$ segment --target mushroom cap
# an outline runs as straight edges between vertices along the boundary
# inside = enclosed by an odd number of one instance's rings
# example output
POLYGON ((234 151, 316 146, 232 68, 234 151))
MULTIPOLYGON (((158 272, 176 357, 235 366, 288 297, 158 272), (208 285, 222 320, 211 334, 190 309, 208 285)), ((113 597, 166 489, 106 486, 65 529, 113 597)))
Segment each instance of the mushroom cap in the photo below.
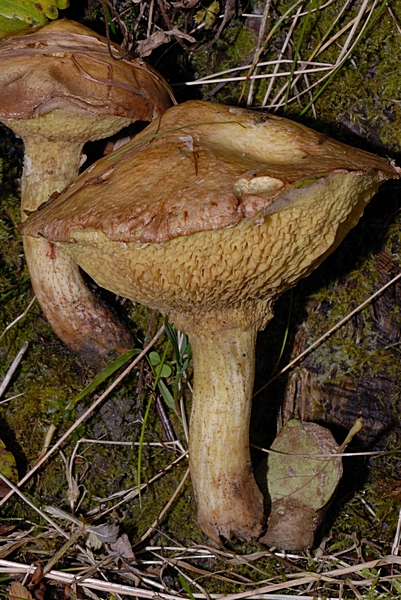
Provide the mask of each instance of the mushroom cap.
POLYGON ((0 44, 0 119, 30 119, 57 109, 78 110, 100 115, 112 115, 133 120, 150 120, 159 115, 172 104, 172 95, 168 83, 141 59, 124 58, 124 52, 119 46, 110 42, 110 50, 118 60, 110 55, 107 40, 84 26, 70 20, 60 19, 39 27, 22 31, 7 37, 0 44))
POLYGON ((42 236, 61 245, 99 284, 117 293, 171 314, 178 324, 188 331, 188 318, 199 325, 208 317, 219 327, 229 327, 258 322, 261 328, 271 315, 271 305, 277 296, 315 268, 340 242, 359 219, 366 205, 383 180, 400 177, 400 170, 388 161, 366 152, 352 148, 286 119, 237 108, 196 101, 171 108, 124 147, 94 164, 59 196, 30 216, 21 229, 23 234, 42 236))

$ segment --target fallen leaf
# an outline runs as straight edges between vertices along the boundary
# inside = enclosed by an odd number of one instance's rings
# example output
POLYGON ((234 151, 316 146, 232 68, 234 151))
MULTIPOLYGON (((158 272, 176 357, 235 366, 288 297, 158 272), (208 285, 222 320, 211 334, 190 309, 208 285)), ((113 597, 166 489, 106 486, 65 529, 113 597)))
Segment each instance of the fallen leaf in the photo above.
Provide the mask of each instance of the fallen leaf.
POLYGON ((195 43, 196 39, 189 35, 181 31, 175 27, 171 30, 167 31, 158 31, 153 34, 148 38, 144 40, 137 42, 134 49, 137 54, 142 57, 147 56, 156 48, 165 43, 169 43, 172 37, 176 37, 187 40, 191 43, 195 43))
POLYGON ((32 596, 28 589, 18 581, 11 582, 8 592, 9 596, 9 600, 19 600, 21 599, 32 600, 32 596))
POLYGON ((331 497, 342 475, 342 461, 340 457, 334 458, 326 458, 318 455, 327 454, 335 455, 339 448, 329 430, 314 423, 304 422, 294 419, 287 422, 270 448, 277 453, 269 454, 268 465, 268 488, 272 501, 290 497, 305 505, 317 510, 323 507, 331 497))
POLYGON ((131 544, 127 535, 128 534, 122 534, 114 543, 110 544, 110 548, 115 552, 122 558, 126 560, 134 559, 135 557, 134 553, 133 553, 131 544))
POLYGON ((267 533, 260 541, 269 545, 275 545, 288 550, 300 550, 312 547, 315 532, 322 520, 325 507, 334 493, 342 474, 342 457, 336 457, 339 448, 330 431, 314 423, 303 422, 295 419, 287 422, 272 445, 268 460, 267 482, 271 503, 271 512, 269 517, 267 533))

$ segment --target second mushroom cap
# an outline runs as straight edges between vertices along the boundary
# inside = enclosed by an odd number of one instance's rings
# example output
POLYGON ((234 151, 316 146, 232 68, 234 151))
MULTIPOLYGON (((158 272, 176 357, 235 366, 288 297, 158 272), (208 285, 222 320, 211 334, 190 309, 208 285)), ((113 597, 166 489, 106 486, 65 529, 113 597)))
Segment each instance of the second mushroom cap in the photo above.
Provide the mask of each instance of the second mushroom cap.
MULTIPOLYGON (((22 220, 55 192, 59 192, 78 176, 84 143, 110 136, 135 121, 149 121, 163 112, 172 102, 172 92, 161 76, 140 59, 130 59, 122 48, 80 24, 66 19, 61 19, 38 28, 30 29, 8 37, 0 42, 0 120, 23 138, 25 149, 24 167, 21 182, 21 212, 22 220)), ((98 370, 113 352, 120 354, 132 347, 133 339, 123 324, 85 284, 76 264, 59 250, 43 240, 26 239, 23 246, 33 288, 44 313, 55 332, 73 350, 81 354, 85 361, 98 370)))

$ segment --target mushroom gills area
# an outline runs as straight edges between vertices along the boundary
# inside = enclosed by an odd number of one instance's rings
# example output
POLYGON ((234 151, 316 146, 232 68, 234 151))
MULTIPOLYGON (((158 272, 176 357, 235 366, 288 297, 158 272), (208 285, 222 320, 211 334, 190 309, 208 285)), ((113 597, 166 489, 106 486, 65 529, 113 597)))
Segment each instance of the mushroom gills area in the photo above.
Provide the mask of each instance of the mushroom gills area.
POLYGON ((75 228, 70 231, 71 243, 57 242, 98 284, 118 294, 168 314, 179 327, 187 331, 189 321, 204 328, 248 327, 257 322, 262 329, 270 317, 270 310, 265 308, 284 291, 313 270, 338 244, 359 219, 380 181, 376 174, 345 173, 339 172, 322 179, 307 188, 299 188, 299 199, 278 212, 250 221, 242 221, 235 226, 213 231, 203 231, 187 236, 178 237, 164 243, 142 244, 138 242, 126 242, 111 241, 99 230, 75 228))

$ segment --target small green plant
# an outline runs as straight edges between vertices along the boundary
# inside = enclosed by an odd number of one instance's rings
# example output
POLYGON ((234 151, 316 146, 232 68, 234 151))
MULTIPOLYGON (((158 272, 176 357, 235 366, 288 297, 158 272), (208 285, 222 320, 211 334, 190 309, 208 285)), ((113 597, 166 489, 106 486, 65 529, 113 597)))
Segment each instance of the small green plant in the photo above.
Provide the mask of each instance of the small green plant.
POLYGON ((66 9, 69 5, 69 0, 41 0, 40 3, 33 0, 0 0, 0 35, 10 33, 32 26, 44 25, 48 19, 53 20, 57 18, 59 9, 66 9))
POLYGON ((180 343, 175 329, 169 322, 166 316, 164 326, 168 340, 161 355, 156 351, 150 352, 147 358, 153 373, 154 379, 152 390, 149 396, 141 429, 139 444, 137 475, 139 500, 141 505, 141 472, 143 445, 145 432, 150 410, 156 390, 158 388, 167 406, 175 411, 180 419, 180 414, 178 406, 178 399, 179 383, 183 374, 187 368, 192 355, 191 347, 186 334, 182 334, 180 343), (172 395, 165 381, 172 376, 174 377, 173 390, 172 395), (167 362, 167 356, 170 345, 173 349, 175 358, 167 362))

